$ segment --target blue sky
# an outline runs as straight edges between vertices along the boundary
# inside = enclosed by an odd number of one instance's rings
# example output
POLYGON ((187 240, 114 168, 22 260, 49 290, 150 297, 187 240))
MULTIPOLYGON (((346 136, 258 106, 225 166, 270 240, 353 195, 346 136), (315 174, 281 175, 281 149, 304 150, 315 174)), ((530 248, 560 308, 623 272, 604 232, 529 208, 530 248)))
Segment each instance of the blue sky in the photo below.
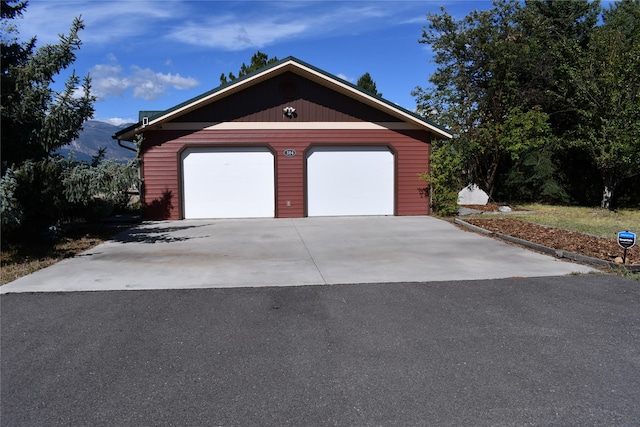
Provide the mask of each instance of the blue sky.
POLYGON ((416 102, 410 92, 417 86, 426 86, 434 68, 428 46, 419 43, 423 26, 427 25, 426 14, 439 12, 442 5, 457 18, 462 18, 472 10, 491 8, 491 1, 448 0, 398 1, 234 1, 136 0, 120 1, 30 0, 23 19, 17 22, 22 38, 37 36, 39 43, 56 43, 60 33, 67 33, 74 17, 81 15, 86 27, 80 34, 83 44, 71 69, 81 76, 91 74, 94 94, 98 96, 94 119, 117 124, 137 121, 139 110, 164 110, 218 86, 220 73, 237 72, 243 62, 249 63, 252 54, 259 50, 280 59, 292 56, 353 83, 365 72, 369 72, 385 98, 413 111, 416 102))

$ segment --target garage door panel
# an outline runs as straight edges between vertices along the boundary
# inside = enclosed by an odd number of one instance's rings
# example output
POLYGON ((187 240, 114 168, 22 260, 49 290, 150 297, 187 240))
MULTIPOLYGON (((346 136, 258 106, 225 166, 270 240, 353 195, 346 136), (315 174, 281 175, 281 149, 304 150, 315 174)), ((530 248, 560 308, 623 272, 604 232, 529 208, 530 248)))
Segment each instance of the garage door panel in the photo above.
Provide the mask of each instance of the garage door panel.
POLYGON ((367 215, 394 215, 394 156, 386 147, 368 147, 366 148, 318 148, 311 151, 307 159, 307 188, 308 216, 367 215))
POLYGON ((268 149, 236 149, 232 150, 208 149, 191 149, 182 155, 183 173, 184 218, 231 218, 254 217, 273 217, 275 211, 274 192, 274 162, 273 155, 268 149))

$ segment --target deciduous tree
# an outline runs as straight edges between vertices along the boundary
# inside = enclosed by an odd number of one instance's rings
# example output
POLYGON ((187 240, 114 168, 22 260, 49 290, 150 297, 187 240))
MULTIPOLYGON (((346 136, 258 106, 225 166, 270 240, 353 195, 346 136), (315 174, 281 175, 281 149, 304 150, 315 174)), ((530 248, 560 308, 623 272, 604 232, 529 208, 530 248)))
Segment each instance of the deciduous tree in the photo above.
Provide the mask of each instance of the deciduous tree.
MULTIPOLYGON (((619 184, 640 173, 640 108, 638 98, 640 71, 640 2, 636 0, 619 0, 603 12, 599 1, 577 0, 569 2, 549 0, 527 0, 524 5, 516 0, 496 0, 490 10, 472 12, 461 20, 456 20, 442 8, 441 13, 427 15, 429 25, 423 29, 422 43, 430 44, 438 68, 429 79, 431 86, 415 90, 419 112, 425 116, 446 124, 456 136, 449 144, 462 162, 459 186, 474 180, 491 195, 495 193, 514 199, 530 199, 532 194, 539 194, 541 199, 566 201, 576 188, 585 189, 585 180, 594 188, 602 181, 602 207, 611 208, 613 196, 619 184), (561 174, 571 163, 576 155, 587 160, 579 177, 561 174), (528 187, 518 195, 518 183, 528 187)), ((433 156, 436 161, 447 156, 433 156)))
POLYGON ((569 47, 575 51, 576 62, 566 64, 567 75, 566 96, 578 114, 579 121, 574 133, 573 143, 582 148, 589 154, 601 175, 603 186, 601 208, 610 209, 616 189, 622 181, 640 173, 640 2, 636 0, 623 0, 613 4, 604 14, 604 23, 595 29, 586 45, 574 44, 569 47))
POLYGON ((515 0, 495 1, 492 9, 484 11, 474 11, 461 20, 456 20, 443 8, 440 14, 428 14, 429 26, 423 29, 423 37, 419 42, 429 44, 435 55, 434 62, 439 66, 430 78, 431 86, 416 89, 418 110, 424 115, 444 123, 453 131, 455 150, 463 159, 464 180, 478 183, 489 195, 493 194, 498 176, 505 161, 516 159, 525 151, 545 140, 548 136, 547 115, 533 102, 534 98, 523 88, 531 85, 529 75, 534 63, 531 41, 527 38, 520 22, 523 12, 522 6, 515 0))

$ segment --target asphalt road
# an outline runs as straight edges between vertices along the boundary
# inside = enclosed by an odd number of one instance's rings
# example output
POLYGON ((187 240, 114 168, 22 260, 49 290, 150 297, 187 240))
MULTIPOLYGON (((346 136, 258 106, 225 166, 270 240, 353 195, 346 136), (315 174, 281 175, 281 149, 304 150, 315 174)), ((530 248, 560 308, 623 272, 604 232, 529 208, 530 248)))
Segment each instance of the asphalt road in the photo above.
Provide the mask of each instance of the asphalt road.
POLYGON ((1 297, 1 426, 131 426, 135 425, 216 426, 529 426, 634 426, 640 424, 640 282, 607 275, 576 276, 426 283, 142 291, 127 291, 6 294, 1 297))

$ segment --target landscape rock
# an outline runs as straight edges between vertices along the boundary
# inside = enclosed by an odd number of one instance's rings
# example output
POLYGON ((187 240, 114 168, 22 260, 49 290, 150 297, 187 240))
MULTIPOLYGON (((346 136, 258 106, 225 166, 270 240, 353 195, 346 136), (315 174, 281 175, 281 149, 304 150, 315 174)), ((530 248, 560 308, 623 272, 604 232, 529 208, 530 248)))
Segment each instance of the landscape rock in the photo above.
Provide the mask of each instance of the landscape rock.
POLYGON ((481 189, 475 184, 470 184, 461 190, 458 195, 458 205, 485 205, 488 203, 489 197, 487 193, 481 189))
POLYGON ((461 216, 478 214, 483 212, 480 210, 462 206, 457 209, 456 213, 461 216))

